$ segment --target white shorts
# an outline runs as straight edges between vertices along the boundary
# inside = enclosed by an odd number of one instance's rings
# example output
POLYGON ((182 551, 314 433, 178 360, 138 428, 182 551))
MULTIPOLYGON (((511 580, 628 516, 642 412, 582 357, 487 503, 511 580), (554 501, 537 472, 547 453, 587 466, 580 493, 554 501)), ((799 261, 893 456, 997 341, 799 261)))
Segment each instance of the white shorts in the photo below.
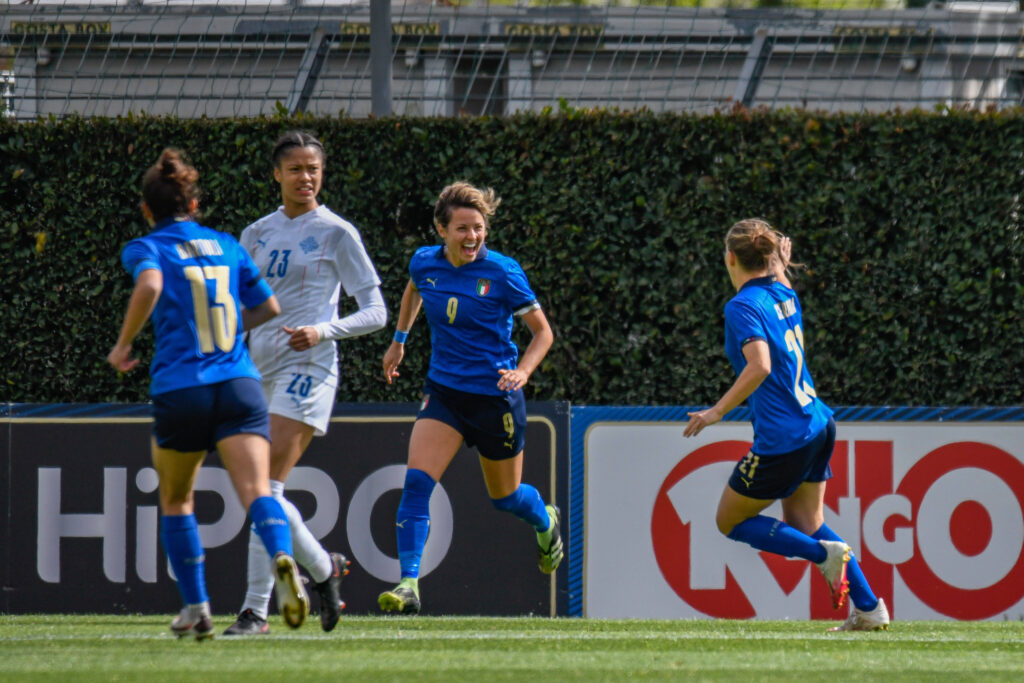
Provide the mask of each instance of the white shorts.
POLYGON ((337 374, 325 371, 321 368, 304 364, 284 368, 271 375, 263 377, 263 389, 270 413, 289 418, 314 427, 315 436, 322 436, 326 433, 333 410, 337 387, 337 374))

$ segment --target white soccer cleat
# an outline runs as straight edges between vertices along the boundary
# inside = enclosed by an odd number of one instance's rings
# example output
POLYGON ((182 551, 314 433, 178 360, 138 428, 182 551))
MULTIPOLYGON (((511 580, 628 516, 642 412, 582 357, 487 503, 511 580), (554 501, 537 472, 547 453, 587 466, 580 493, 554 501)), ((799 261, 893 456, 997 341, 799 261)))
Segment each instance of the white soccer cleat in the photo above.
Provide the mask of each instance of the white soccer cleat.
POLYGON ((170 627, 173 634, 180 638, 190 635, 194 636, 197 640, 204 640, 213 637, 214 633, 209 602, 185 606, 171 622, 170 627))
POLYGON ((820 540, 819 543, 827 550, 827 557, 823 562, 817 565, 827 581, 830 591, 833 609, 838 609, 843 605, 849 592, 849 588, 846 576, 846 569, 852 553, 850 546, 843 542, 839 541, 820 540))
POLYGON ((294 558, 280 551, 274 558, 275 588, 279 610, 284 621, 290 628, 299 628, 304 622, 310 611, 310 601, 294 558))
POLYGON ((849 631, 873 631, 888 630, 890 619, 888 611, 883 599, 879 598, 878 603, 874 609, 869 611, 862 611, 853 606, 848 618, 840 625, 829 629, 830 632, 849 631))

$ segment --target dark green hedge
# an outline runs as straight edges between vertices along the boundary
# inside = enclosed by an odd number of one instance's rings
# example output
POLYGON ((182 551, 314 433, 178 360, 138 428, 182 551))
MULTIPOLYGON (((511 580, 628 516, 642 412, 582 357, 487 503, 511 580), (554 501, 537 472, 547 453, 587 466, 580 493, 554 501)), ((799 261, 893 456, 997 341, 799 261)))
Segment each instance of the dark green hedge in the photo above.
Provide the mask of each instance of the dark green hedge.
MULTIPOLYGON (((394 316, 413 249, 432 240, 431 202, 444 184, 460 178, 495 187, 504 198, 489 239, 492 247, 516 257, 526 269, 556 331, 557 343, 530 385, 528 397, 586 404, 698 404, 713 401, 733 378, 722 350, 722 306, 732 293, 722 263, 722 236, 733 220, 762 215, 794 238, 794 256, 809 268, 796 279, 805 309, 808 353, 820 394, 832 404, 1020 404, 1024 395, 1024 245, 1019 200, 1024 183, 1024 113, 949 112, 860 115, 740 111, 707 116, 565 112, 500 119, 333 119, 213 121, 140 118, 0 123, 0 278, 1 401, 32 402, 146 400, 146 371, 120 377, 104 363, 132 284, 118 261, 121 245, 146 230, 137 209, 141 173, 167 144, 188 150, 201 174, 206 224, 235 233, 279 204, 267 157, 274 136, 297 124, 321 135, 330 155, 322 200, 359 227, 384 282, 385 297, 394 316)), ((416 400, 430 350, 422 318, 411 336, 401 384, 388 388, 380 380, 379 361, 392 330, 344 342, 339 401, 416 400)), ((148 359, 153 343, 148 329, 135 347, 148 359)))

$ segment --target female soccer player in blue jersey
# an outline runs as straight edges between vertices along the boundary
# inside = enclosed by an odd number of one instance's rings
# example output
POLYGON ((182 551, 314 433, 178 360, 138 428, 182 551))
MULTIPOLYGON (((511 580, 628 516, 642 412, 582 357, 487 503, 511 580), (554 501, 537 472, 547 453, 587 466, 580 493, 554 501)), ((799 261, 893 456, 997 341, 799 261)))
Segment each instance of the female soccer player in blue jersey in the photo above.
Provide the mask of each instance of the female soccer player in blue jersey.
POLYGON ((884 601, 873 594, 848 545, 824 523, 823 501, 836 430, 831 409, 817 397, 804 354, 804 336, 800 303, 785 274, 790 264, 790 241, 761 219, 745 219, 732 226, 726 236, 725 264, 737 294, 725 305, 726 353, 738 376, 730 388, 711 409, 690 413, 684 436, 695 436, 747 399, 755 438, 750 452, 737 464, 720 500, 716 521, 721 532, 733 540, 742 541, 759 550, 803 558, 817 564, 828 582, 834 607, 839 610, 849 593, 854 606, 846 622, 832 630, 887 630, 890 618, 884 601), (777 499, 781 500, 785 522, 759 514, 777 499))
MULTIPOLYGON (((327 433, 338 387, 338 354, 334 340, 348 339, 384 328, 387 314, 377 274, 356 227, 317 202, 327 157, 323 145, 315 136, 303 131, 288 131, 276 141, 272 154, 273 173, 281 188, 282 206, 243 230, 240 241, 272 287, 281 304, 282 314, 273 324, 254 329, 248 337, 251 355, 263 378, 263 389, 270 411, 271 452, 270 477, 271 492, 285 510, 291 530, 296 559, 310 574, 320 602, 320 622, 324 632, 335 628, 344 605, 338 592, 349 563, 342 553, 329 553, 307 528, 298 509, 284 495, 285 481, 314 437, 327 433), (357 310, 339 319, 338 308, 341 291, 356 301, 357 310)), ((247 592, 237 620, 223 633, 230 636, 268 634, 267 612, 273 581, 264 549, 257 534, 250 533, 247 592)))
POLYGON ((418 578, 420 561, 429 528, 429 501, 433 489, 463 442, 477 447, 488 493, 496 509, 514 514, 535 528, 541 572, 553 573, 563 557, 558 508, 545 503, 535 488, 521 481, 526 422, 525 400, 522 389, 553 343, 553 333, 519 263, 485 247, 489 219, 499 203, 492 190, 481 190, 461 181, 444 188, 435 206, 434 221, 444 245, 419 248, 411 260, 409 281, 403 295, 394 339, 383 359, 384 377, 391 383, 404 356, 405 340, 421 307, 430 326, 432 353, 421 407, 410 438, 407 474, 396 520, 401 583, 379 596, 378 603, 383 612, 417 613, 420 608, 418 578), (534 336, 521 358, 511 337, 514 316, 520 316, 534 336))
POLYGON ((122 251, 122 262, 136 281, 117 341, 107 360, 117 371, 128 372, 140 362, 132 357, 132 342, 152 315, 157 345, 150 370, 154 423, 151 447, 154 466, 159 476, 162 542, 186 606, 171 623, 173 633, 204 639, 214 635, 205 583, 204 554, 194 513, 193 483, 207 452, 216 448, 239 496, 273 560, 279 607, 287 625, 298 628, 309 612, 309 602, 294 560, 286 516, 279 503, 270 495, 268 415, 257 373, 242 340, 243 332, 273 318, 281 310, 272 291, 250 258, 232 236, 199 225, 191 218, 198 212, 198 173, 175 150, 167 149, 144 175, 142 212, 153 227, 149 235, 129 242, 122 251))

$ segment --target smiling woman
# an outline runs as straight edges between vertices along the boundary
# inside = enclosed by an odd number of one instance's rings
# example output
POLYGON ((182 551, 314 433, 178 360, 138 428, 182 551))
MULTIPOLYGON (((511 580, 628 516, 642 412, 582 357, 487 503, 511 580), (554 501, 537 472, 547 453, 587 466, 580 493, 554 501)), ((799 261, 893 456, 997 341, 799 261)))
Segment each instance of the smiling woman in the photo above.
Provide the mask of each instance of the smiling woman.
POLYGON ((395 338, 383 359, 383 372, 389 385, 398 376, 408 332, 422 306, 431 329, 432 353, 421 407, 410 438, 408 469, 396 520, 401 577, 400 585, 380 595, 377 603, 384 612, 419 613, 420 605, 418 581, 420 561, 429 529, 429 503, 434 487, 463 443, 477 447, 487 490, 494 507, 524 520, 536 530, 540 571, 553 573, 563 557, 558 508, 546 504, 536 488, 521 481, 526 422, 525 398, 522 389, 551 346, 554 335, 521 267, 515 260, 485 248, 489 220, 500 202, 492 189, 482 190, 460 181, 443 189, 434 209, 435 227, 444 244, 417 249, 409 265, 410 279, 403 294, 395 338), (522 318, 534 336, 521 359, 511 337, 514 315, 522 318))

